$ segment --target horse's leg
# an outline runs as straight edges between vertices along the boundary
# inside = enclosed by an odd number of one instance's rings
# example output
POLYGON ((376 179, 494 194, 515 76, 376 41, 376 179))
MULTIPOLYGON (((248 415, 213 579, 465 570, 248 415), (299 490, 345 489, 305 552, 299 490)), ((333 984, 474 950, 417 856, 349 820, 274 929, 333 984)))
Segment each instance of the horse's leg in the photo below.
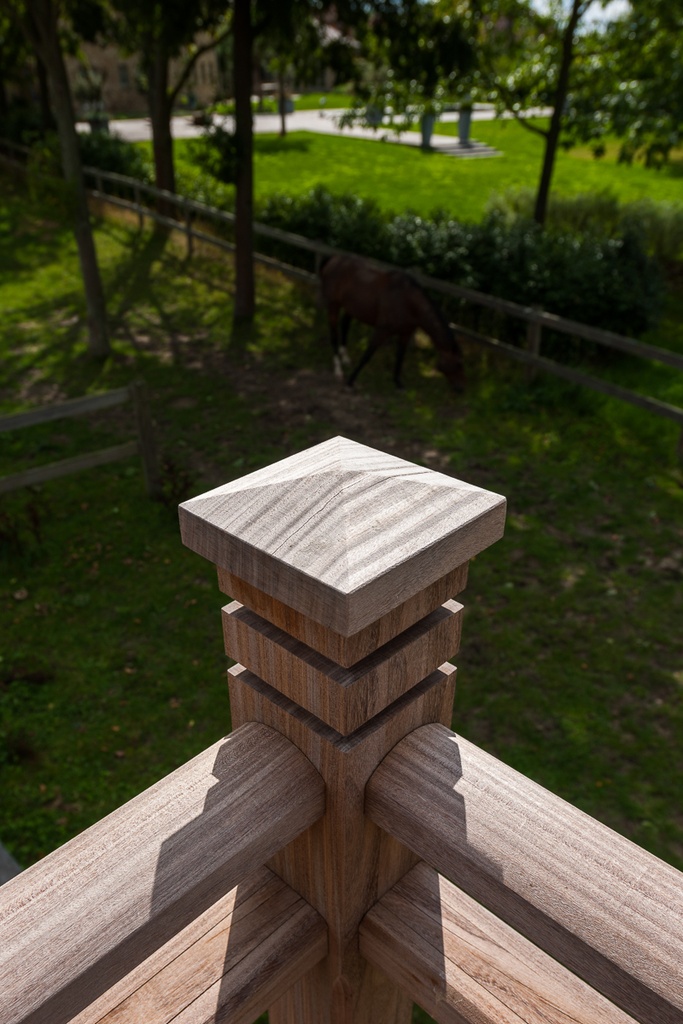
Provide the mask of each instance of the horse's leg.
POLYGON ((410 338, 410 334, 399 334, 396 339, 396 349, 394 373, 394 380, 395 384, 398 389, 403 389, 402 374, 403 363, 410 338))
POLYGON ((389 336, 386 330, 378 327, 374 331, 360 360, 347 379, 347 385, 352 388, 356 379, 363 368, 370 360, 376 351, 382 344, 388 340, 389 336))
POLYGON ((350 363, 347 346, 348 336, 352 317, 348 312, 344 311, 341 315, 339 326, 339 356, 343 365, 348 367, 350 363))
POLYGON ((339 353, 339 347, 338 324, 340 309, 338 305, 329 304, 327 309, 330 338, 333 354, 333 368, 334 376, 339 380, 343 380, 343 373, 342 364, 339 353))

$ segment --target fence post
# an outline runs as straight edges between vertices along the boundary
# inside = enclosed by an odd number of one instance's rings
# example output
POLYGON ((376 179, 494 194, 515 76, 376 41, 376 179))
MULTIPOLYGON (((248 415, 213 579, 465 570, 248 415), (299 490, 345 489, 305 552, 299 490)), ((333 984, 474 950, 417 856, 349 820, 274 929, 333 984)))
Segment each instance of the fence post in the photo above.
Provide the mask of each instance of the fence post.
POLYGON ((161 486, 157 451, 149 408, 146 384, 140 379, 131 384, 129 389, 134 405, 138 439, 138 447, 142 465, 146 489, 150 498, 157 499, 161 497, 161 486))
POLYGON ((144 211, 142 207, 140 190, 137 184, 134 188, 134 200, 138 208, 138 226, 141 231, 144 227, 144 211))
POLYGON ((184 217, 185 221, 185 230, 187 238, 187 253, 188 259, 192 257, 193 253, 193 241, 192 222, 193 212, 186 200, 183 204, 184 217))
MULTIPOLYGON (((527 322, 527 341, 526 348, 531 354, 538 356, 540 352, 542 337, 542 323, 531 320, 527 322)), ((528 365, 526 376, 529 383, 535 380, 538 374, 538 368, 532 365, 528 365)))
POLYGON ((400 739, 426 722, 450 724, 456 669, 446 660, 458 650, 462 607, 450 599, 466 586, 468 560, 502 535, 506 501, 498 495, 338 437, 193 499, 179 506, 183 543, 218 566, 219 588, 236 599, 222 610, 226 651, 240 662, 228 671, 233 728, 254 720, 272 726, 296 744, 319 771, 326 784, 326 813, 321 820, 276 856, 268 865, 320 912, 328 923, 329 955, 270 1009, 270 1024, 410 1024, 413 1004, 403 991, 360 956, 358 927, 369 908, 417 862, 413 854, 373 824, 364 814, 364 786, 381 760, 400 739))

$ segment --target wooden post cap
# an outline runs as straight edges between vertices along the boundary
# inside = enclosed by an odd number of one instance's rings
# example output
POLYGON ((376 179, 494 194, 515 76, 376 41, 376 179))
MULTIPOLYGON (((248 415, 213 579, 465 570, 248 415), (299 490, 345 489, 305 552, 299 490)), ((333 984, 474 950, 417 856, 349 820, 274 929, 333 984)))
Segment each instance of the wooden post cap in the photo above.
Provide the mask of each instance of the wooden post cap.
POLYGON ((179 509, 182 541, 192 550, 315 621, 348 637, 416 594, 499 539, 503 534, 506 502, 502 496, 339 436, 184 502, 179 509))

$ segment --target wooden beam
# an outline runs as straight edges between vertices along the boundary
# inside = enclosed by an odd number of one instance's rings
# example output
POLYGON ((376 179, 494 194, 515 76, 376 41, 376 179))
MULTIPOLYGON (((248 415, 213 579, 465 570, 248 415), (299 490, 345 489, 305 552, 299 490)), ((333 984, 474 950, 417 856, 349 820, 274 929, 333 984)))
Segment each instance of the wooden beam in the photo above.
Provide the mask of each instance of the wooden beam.
POLYGON ((683 1024, 683 874, 440 725, 426 725, 401 741, 388 755, 367 784, 365 809, 371 820, 394 836, 474 898, 644 1024, 683 1024))
POLYGON ((460 335, 474 342, 520 362, 571 382, 636 406, 654 414, 683 424, 683 409, 660 400, 631 391, 609 381, 591 376, 576 369, 526 350, 453 323, 452 328, 460 335))
POLYGON ((0 888, 0 1020, 5 1024, 63 1024, 127 974, 262 863, 316 821, 324 811, 324 784, 309 760, 284 737, 264 725, 250 723, 222 740, 0 888))
POLYGON ((233 1024, 249 1024, 327 954, 327 928, 321 916, 277 876, 264 867, 253 873, 78 1015, 70 1024, 195 1024, 213 1024, 214 1020, 226 1020, 233 1024))
POLYGON ((5 493, 24 487, 50 481, 73 473, 118 461, 138 454, 139 449, 137 441, 130 441, 111 447, 81 454, 70 458, 39 466, 7 476, 0 477, 0 494, 5 493))
POLYGON ((85 396, 33 409, 23 412, 0 417, 0 432, 8 431, 66 418, 75 417, 112 407, 130 401, 130 393, 129 388, 125 387, 98 394, 85 396))
POLYGON ((425 864, 418 864, 373 907, 360 926, 360 952, 431 1014, 439 1024, 601 1024, 633 1024, 633 1019, 425 864))

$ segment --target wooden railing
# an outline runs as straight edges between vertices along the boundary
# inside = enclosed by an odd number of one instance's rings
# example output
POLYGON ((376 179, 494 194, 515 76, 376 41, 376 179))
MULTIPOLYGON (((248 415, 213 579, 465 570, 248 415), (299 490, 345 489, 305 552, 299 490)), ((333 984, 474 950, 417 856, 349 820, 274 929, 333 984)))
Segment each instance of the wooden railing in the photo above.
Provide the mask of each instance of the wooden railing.
POLYGON ((102 393, 80 397, 14 414, 0 417, 0 433, 17 430, 59 420, 99 412, 132 401, 137 439, 94 451, 89 451, 70 458, 38 466, 9 475, 0 477, 0 494, 42 483, 81 471, 103 465, 136 455, 141 459, 145 484, 148 495, 156 499, 162 495, 156 446, 148 404, 146 387, 142 381, 135 381, 129 386, 102 393))
MULTIPOLYGON (((541 371, 617 399, 679 424, 681 428, 677 454, 683 459, 683 409, 653 397, 639 393, 541 355, 544 330, 584 340, 683 371, 683 357, 680 353, 572 320, 535 307, 525 305, 428 276, 411 267, 412 275, 428 290, 479 308, 488 309, 526 325, 526 347, 519 347, 458 324, 451 325, 468 340, 493 352, 526 365, 532 373, 541 371)), ((199 227, 200 222, 217 225, 220 229, 233 228, 235 219, 232 213, 155 187, 123 175, 86 166, 84 173, 94 187, 89 191, 93 198, 136 213, 141 227, 146 218, 184 233, 187 239, 188 255, 192 255, 196 240, 233 252, 235 247, 232 241, 199 227), (160 212, 157 206, 178 211, 176 217, 160 212), (142 202, 146 195, 152 202, 142 202)), ((256 222, 253 226, 256 235, 311 254, 316 263, 324 256, 344 252, 326 243, 256 222)), ((254 259, 289 276, 317 286, 317 277, 314 273, 260 253, 254 253, 254 259)), ((25 159, 28 149, 0 139, 0 153, 16 160, 25 159)), ((379 268, 392 269, 391 265, 372 259, 366 261, 379 268)))
POLYGON ((468 561, 503 534, 505 505, 503 497, 338 437, 186 502, 179 509, 184 544, 218 566, 219 587, 234 598, 222 611, 226 651, 240 662, 228 671, 233 732, 0 889, 0 1020, 5 1024, 248 1024, 267 1008, 272 1024, 409 1024, 415 1000, 443 1024, 681 1024, 683 1020, 683 875, 450 731, 456 668, 446 660, 459 645, 463 607, 452 598, 466 586, 468 561))

